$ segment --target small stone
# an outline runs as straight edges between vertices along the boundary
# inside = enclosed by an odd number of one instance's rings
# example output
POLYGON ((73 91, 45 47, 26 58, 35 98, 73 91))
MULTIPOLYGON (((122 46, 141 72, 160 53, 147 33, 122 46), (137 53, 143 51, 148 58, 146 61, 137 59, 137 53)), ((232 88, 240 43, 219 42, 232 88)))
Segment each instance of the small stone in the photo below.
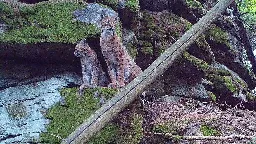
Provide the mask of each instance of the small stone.
POLYGON ((62 106, 66 106, 67 103, 66 102, 64 97, 61 97, 60 100, 60 105, 62 106))

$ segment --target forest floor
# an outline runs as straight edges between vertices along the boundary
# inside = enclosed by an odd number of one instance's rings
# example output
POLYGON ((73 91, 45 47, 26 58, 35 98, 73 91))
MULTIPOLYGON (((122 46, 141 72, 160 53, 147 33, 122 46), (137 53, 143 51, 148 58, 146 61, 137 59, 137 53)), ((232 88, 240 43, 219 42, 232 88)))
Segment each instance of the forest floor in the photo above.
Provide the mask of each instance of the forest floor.
MULTIPOLYGON (((233 107, 225 106, 221 106, 215 103, 210 103, 212 102, 205 103, 189 98, 181 98, 177 101, 169 102, 162 101, 146 102, 141 103, 139 100, 132 105, 120 114, 121 118, 118 116, 118 122, 124 130, 125 129, 129 128, 129 119, 136 113, 142 117, 142 137, 140 142, 145 144, 154 143, 164 144, 169 143, 194 143, 198 144, 207 143, 238 143, 240 144, 247 143, 256 144, 256 112, 245 109, 237 108, 240 106, 233 107)), ((131 135, 138 135, 134 129, 134 133, 131 135)), ((131 125, 134 125, 134 119, 131 123, 131 125)))

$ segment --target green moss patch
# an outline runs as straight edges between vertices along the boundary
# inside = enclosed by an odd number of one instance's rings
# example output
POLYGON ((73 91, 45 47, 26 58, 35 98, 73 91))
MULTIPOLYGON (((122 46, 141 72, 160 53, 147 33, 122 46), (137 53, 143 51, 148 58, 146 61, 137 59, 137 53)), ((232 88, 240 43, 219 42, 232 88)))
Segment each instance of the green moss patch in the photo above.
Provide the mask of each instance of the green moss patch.
POLYGON ((106 144, 117 143, 115 142, 118 137, 117 138, 119 127, 117 125, 113 124, 109 124, 107 125, 99 132, 94 136, 92 137, 88 143, 91 144, 106 144))
POLYGON ((95 36, 100 33, 99 29, 93 25, 89 25, 79 22, 73 20, 73 16, 72 14, 75 10, 84 8, 86 6, 82 4, 68 2, 50 3, 39 3, 34 6, 25 6, 20 8, 18 13, 14 14, 13 9, 9 6, 2 2, 1 1, 0 7, 3 7, 3 13, 1 13, 0 18, 9 26, 9 30, 0 36, 0 42, 17 43, 21 43, 25 44, 29 43, 48 42, 52 42, 75 43, 84 38, 95 36))
POLYGON ((214 128, 207 125, 202 125, 200 128, 200 130, 204 136, 216 136, 220 135, 220 132, 214 128))
MULTIPOLYGON (((125 0, 125 5, 124 5, 127 10, 131 12, 138 12, 140 8, 139 4, 139 0, 127 0, 126 2, 125 0)), ((105 5, 110 7, 115 10, 118 10, 119 6, 118 7, 119 3, 119 0, 97 0, 97 2, 105 5)))
POLYGON ((139 144, 141 140, 143 137, 143 116, 141 114, 135 113, 133 114, 132 115, 131 122, 129 126, 129 129, 120 128, 122 129, 120 129, 120 133, 121 135, 119 139, 117 139, 116 143, 118 144, 122 143, 120 144, 139 144))
POLYGON ((217 100, 217 98, 215 94, 210 91, 207 91, 207 93, 210 97, 213 102, 216 102, 217 100))
POLYGON ((205 71, 205 72, 209 70, 210 68, 209 64, 203 60, 200 59, 195 57, 196 56, 191 55, 187 52, 183 52, 185 53, 183 55, 185 59, 186 59, 194 65, 201 70, 205 71))
POLYGON ((126 7, 132 11, 135 12, 139 11, 140 8, 139 4, 139 0, 127 0, 126 3, 126 7))
POLYGON ((115 10, 119 9, 118 8, 118 4, 119 0, 97 0, 97 2, 103 4, 112 8, 115 10))
POLYGON ((201 3, 199 1, 195 0, 186 0, 186 4, 190 7, 188 8, 198 9, 198 8, 202 9, 203 7, 201 3))
POLYGON ((207 37, 211 40, 221 44, 225 44, 226 46, 231 47, 229 43, 229 41, 228 34, 220 28, 216 26, 213 25, 211 29, 206 33, 206 37, 207 37))
POLYGON ((229 76, 225 76, 223 77, 224 81, 224 82, 227 88, 233 93, 237 91, 237 87, 234 83, 232 79, 233 78, 229 76))
POLYGON ((246 95, 248 100, 252 101, 256 101, 256 95, 253 94, 249 92, 248 91, 246 95))
POLYGON ((171 13, 167 12, 160 12, 162 13, 143 11, 142 14, 142 18, 137 20, 138 21, 134 23, 140 23, 140 26, 136 26, 134 30, 135 31, 136 31, 138 42, 138 48, 142 53, 147 54, 153 55, 157 57, 158 56, 172 43, 178 39, 186 31, 190 28, 191 24, 187 21, 186 20, 171 13))
POLYGON ((189 122, 190 121, 184 120, 172 120, 167 122, 154 125, 153 130, 153 132, 158 133, 168 133, 174 135, 180 135, 180 134, 184 128, 185 127, 186 127, 189 122))
MULTIPOLYGON (((76 129, 79 125, 83 123, 83 121, 96 111, 99 107, 100 109, 99 99, 95 98, 94 99, 94 94, 97 90, 98 94, 98 95, 103 96, 107 99, 108 99, 113 96, 116 92, 115 90, 111 89, 98 88, 96 89, 86 89, 84 95, 85 96, 80 97, 77 95, 78 89, 76 88, 68 88, 60 90, 61 94, 65 99, 65 105, 63 105, 57 104, 53 107, 47 112, 46 117, 51 120, 50 123, 47 127, 47 132, 41 134, 41 138, 40 140, 41 142, 50 143, 58 143, 64 138, 65 138, 76 129)), ((103 136, 106 141, 107 137, 111 137, 112 135, 111 133, 116 130, 115 126, 113 125, 108 125, 103 131, 103 133, 95 137, 100 140, 99 141, 104 141, 98 137, 101 135, 103 136), (114 131, 109 131, 109 130, 113 130, 114 131)), ((94 140, 91 141, 94 143, 98 143, 99 142, 94 140)), ((111 138, 108 139, 111 140, 111 138)))

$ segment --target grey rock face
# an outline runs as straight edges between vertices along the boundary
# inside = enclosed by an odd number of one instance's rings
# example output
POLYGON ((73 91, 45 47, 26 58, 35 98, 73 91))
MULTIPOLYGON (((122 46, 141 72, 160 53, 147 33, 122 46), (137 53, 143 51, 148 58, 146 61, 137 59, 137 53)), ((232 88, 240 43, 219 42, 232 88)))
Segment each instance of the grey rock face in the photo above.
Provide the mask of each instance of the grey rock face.
POLYGON ((79 84, 81 79, 76 75, 70 74, 60 74, 62 75, 57 75, 47 80, 30 84, 7 88, 0 91, 0 143, 26 143, 31 142, 39 138, 40 133, 46 130, 46 126, 49 122, 49 120, 45 119, 43 113, 53 105, 62 99, 61 98, 59 91, 62 88, 66 86, 70 83, 74 83, 79 84))
POLYGON ((100 29, 101 25, 101 22, 103 18, 107 16, 108 17, 117 17, 118 15, 114 10, 107 8, 104 7, 96 3, 91 3, 93 4, 88 4, 86 8, 82 10, 77 10, 74 12, 75 20, 82 22, 84 22, 90 24, 94 24, 98 26, 100 29))

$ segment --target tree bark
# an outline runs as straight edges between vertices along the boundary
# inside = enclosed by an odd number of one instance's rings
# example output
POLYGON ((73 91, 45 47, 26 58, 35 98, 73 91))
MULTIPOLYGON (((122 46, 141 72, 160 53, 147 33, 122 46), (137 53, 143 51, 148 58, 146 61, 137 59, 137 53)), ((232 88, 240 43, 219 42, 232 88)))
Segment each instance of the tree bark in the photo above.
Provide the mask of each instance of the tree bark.
POLYGON ((209 26, 213 21, 221 15, 225 10, 234 0, 220 0, 216 5, 189 30, 160 56, 143 72, 136 78, 131 82, 124 88, 119 91, 116 95, 99 109, 88 119, 82 124, 72 133, 68 137, 62 141, 62 144, 69 144, 86 143, 90 137, 100 130, 110 121, 122 110, 134 100, 140 94, 159 76, 164 73, 167 68, 173 63, 175 59, 183 53, 209 26))

